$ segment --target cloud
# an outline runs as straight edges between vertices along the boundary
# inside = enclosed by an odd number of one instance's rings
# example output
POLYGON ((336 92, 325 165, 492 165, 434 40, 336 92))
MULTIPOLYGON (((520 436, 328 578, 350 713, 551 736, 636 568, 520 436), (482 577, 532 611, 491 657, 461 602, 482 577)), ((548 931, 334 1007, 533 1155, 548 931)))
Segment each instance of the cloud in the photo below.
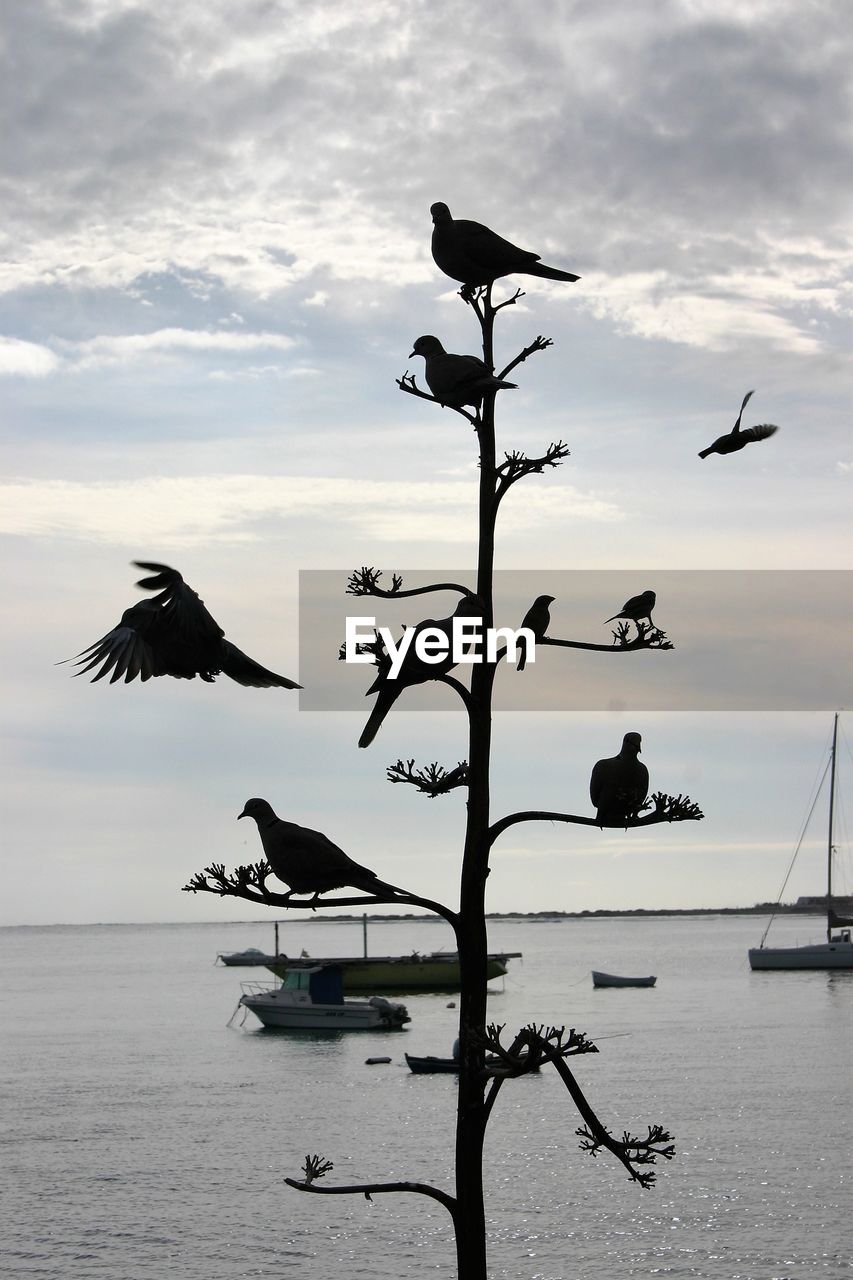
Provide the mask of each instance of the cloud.
MULTIPOLYGON (((254 541, 269 536, 270 525, 298 518, 351 523, 364 536, 392 544, 404 541, 446 543, 471 540, 476 534, 476 483, 446 482, 406 482, 287 476, 235 475, 225 476, 150 477, 124 483, 82 483, 64 480, 0 482, 0 532, 22 536, 45 537, 59 536, 119 544, 190 544, 202 541, 254 541)), ((537 526, 550 515, 562 519, 573 512, 595 522, 619 519, 618 509, 608 501, 571 489, 542 490, 534 509, 519 503, 509 511, 505 527, 510 532, 537 526)))
POLYGON ((57 356, 48 348, 43 345, 9 337, 0 337, 0 376, 43 377, 55 371, 59 366, 60 362, 57 356))
POLYGON ((102 335, 85 341, 60 344, 68 351, 70 364, 78 370, 132 361, 151 356, 169 355, 176 352, 207 352, 244 354, 259 349, 289 351, 296 345, 293 339, 283 335, 268 333, 248 333, 241 331, 197 331, 179 328, 170 328, 142 334, 102 335))

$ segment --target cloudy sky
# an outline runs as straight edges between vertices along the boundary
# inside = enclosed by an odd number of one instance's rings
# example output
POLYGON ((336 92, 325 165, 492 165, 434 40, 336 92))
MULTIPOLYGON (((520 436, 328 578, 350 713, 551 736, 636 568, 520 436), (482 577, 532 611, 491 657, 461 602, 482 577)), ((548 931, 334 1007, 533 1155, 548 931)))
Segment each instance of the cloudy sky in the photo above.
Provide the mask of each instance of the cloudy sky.
MULTIPOLYGON (((91 685, 55 664, 104 634, 136 598, 134 557, 178 566, 237 644, 277 671, 299 673, 299 571, 349 572, 356 565, 460 575, 474 562, 476 466, 473 433, 456 415, 397 391, 415 337, 434 332, 451 352, 477 351, 474 318, 431 261, 429 205, 437 199, 583 277, 574 285, 514 277, 527 295, 499 316, 499 364, 542 333, 555 344, 517 370, 518 389, 499 398, 499 447, 537 453, 559 438, 572 449, 564 467, 516 486, 504 505, 496 556, 525 604, 554 580, 561 636, 601 642, 603 620, 632 593, 653 587, 674 652, 612 658, 653 674, 653 692, 638 703, 604 691, 599 708, 497 714, 494 815, 526 807, 586 812, 589 767, 639 728, 654 789, 691 793, 707 820, 628 836, 583 828, 516 826, 496 848, 489 906, 501 909, 748 905, 779 890, 836 706, 851 701, 849 639, 853 454, 850 427, 853 240, 850 17, 840 0, 627 0, 486 4, 484 0, 318 1, 32 0, 6 6, 0 53, 2 494, 4 923, 247 918, 252 909, 179 892, 190 875, 214 859, 232 866, 260 855, 255 830, 234 821, 248 795, 266 795, 280 814, 322 830, 389 880, 454 903, 465 805, 459 792, 434 802, 383 779, 397 757, 454 764, 466 754, 464 724, 442 689, 435 714, 395 713, 368 752, 355 747, 367 710, 307 711, 293 693, 164 680, 128 686, 91 685), (778 435, 729 458, 697 459, 697 451, 731 426, 745 391, 756 388, 744 421, 779 423, 778 435), (776 701, 737 699, 769 664, 776 701), (708 679, 701 696, 665 696, 667 661, 676 683, 708 679)), ((548 706, 548 683, 602 681, 602 662, 552 650, 529 676, 529 706, 548 706)), ((822 891, 820 832, 787 894, 822 891)))

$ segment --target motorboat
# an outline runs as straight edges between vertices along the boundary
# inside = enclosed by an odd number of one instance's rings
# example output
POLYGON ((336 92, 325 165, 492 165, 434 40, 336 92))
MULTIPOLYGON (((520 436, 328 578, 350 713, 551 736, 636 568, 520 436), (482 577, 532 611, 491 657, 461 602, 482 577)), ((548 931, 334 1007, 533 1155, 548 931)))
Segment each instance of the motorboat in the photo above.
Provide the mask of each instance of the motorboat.
POLYGON ((337 1031, 387 1029, 399 1028, 411 1020, 405 1005, 377 996, 364 1000, 343 999, 342 972, 338 966, 316 966, 309 968, 291 968, 286 971, 281 986, 245 983, 239 1004, 254 1013, 266 1029, 333 1030, 337 1031))

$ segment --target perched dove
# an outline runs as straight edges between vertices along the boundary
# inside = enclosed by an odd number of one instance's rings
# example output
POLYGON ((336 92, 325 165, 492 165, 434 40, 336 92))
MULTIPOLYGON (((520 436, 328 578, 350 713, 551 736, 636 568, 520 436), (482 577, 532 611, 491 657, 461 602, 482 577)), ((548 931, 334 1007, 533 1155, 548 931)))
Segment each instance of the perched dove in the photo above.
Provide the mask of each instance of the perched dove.
POLYGON ((777 432, 778 428, 775 424, 758 424, 742 430, 741 425, 742 414, 749 400, 755 392, 749 391, 744 397, 737 419, 731 432, 718 438, 708 447, 699 452, 698 456, 703 459, 713 453, 724 455, 739 451, 749 443, 758 441, 768 438, 777 432))
POLYGON ((419 355, 425 359, 425 377, 432 393, 441 404, 459 408, 467 404, 479 409, 486 391, 502 389, 515 389, 517 384, 500 379, 493 375, 483 361, 474 356, 447 353, 438 338, 431 335, 423 335, 416 340, 409 358, 419 355))
POLYGON ((441 620, 426 619, 414 627, 414 635, 397 676, 392 678, 387 667, 381 670, 365 695, 377 693, 376 702, 357 744, 364 749, 372 742, 386 716, 404 689, 410 686, 439 678, 448 673, 455 665, 452 655, 453 618, 482 618, 484 611, 483 603, 478 596, 468 594, 461 599, 453 615, 441 620), (429 629, 442 633, 448 640, 448 654, 439 662, 427 663, 417 655, 415 647, 419 634, 429 629))
POLYGON ((634 732, 625 734, 620 752, 617 756, 600 760, 593 767, 590 782, 590 798, 597 811, 596 818, 600 827, 626 826, 629 819, 635 817, 647 796, 649 781, 648 768, 636 759, 641 749, 641 734, 634 732))
POLYGON ((636 622, 646 618, 651 626, 652 624, 651 614, 656 602, 656 593, 650 589, 636 596, 629 599, 623 606, 620 612, 607 619, 605 623, 618 619, 632 620, 636 622))
MULTIPOLYGON (((524 616, 521 626, 532 630, 536 641, 540 641, 545 635, 550 624, 550 614, 549 605, 556 599, 548 595, 540 595, 533 603, 524 616)), ((521 671, 525 669, 527 654, 526 645, 522 645, 517 665, 517 670, 521 671)))
POLYGON ((322 833, 278 818, 267 800, 259 798, 248 799, 237 819, 251 817, 256 821, 265 856, 274 874, 290 887, 288 894, 313 894, 315 901, 321 893, 349 886, 377 895, 402 892, 378 879, 374 872, 354 861, 322 833))
POLYGON ((540 263, 538 255, 520 248, 501 237, 485 226, 474 221, 453 218, 446 204, 439 202, 430 206, 434 227, 432 238, 432 255, 438 268, 449 276, 469 286, 487 285, 502 276, 521 273, 555 280, 576 281, 580 276, 540 263))
POLYGON ((178 571, 161 564, 133 561, 134 566, 150 571, 153 575, 139 580, 137 586, 160 593, 153 598, 141 601, 125 610, 118 625, 76 657, 75 664, 83 668, 74 675, 80 675, 102 664, 92 683, 101 679, 111 671, 110 684, 124 677, 125 682, 166 675, 190 680, 197 675, 209 683, 221 672, 243 686, 262 688, 279 687, 292 689, 301 688, 296 682, 265 669, 226 639, 222 630, 178 571))

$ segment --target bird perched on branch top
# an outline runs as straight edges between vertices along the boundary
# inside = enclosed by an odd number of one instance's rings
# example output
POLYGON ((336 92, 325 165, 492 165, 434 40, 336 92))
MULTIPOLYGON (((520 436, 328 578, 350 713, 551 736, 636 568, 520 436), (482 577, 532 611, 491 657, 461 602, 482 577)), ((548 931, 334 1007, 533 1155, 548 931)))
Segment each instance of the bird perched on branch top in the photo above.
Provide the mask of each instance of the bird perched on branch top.
POLYGON ((452 655, 453 622, 455 618, 481 619, 485 611, 482 600, 477 595, 469 594, 461 598, 453 615, 441 620, 425 619, 414 628, 414 634, 396 677, 391 677, 387 666, 381 670, 364 696, 377 693, 376 702, 358 742, 359 747, 366 748, 373 741, 384 719, 405 688, 446 675, 456 664, 452 655), (431 629, 445 637, 448 643, 447 656, 440 661, 427 663, 417 655, 416 646, 419 634, 431 629))
POLYGON ((623 606, 621 611, 606 620, 605 623, 618 619, 632 620, 636 622, 646 618, 651 626, 652 622, 651 614, 656 602, 656 593, 650 589, 636 596, 629 599, 623 606))
POLYGON ((713 453, 724 455, 739 451, 749 443, 759 441, 768 438, 777 432, 778 428, 775 424, 758 424, 742 430, 741 421, 743 412, 754 391, 751 390, 745 395, 737 419, 731 432, 718 438, 708 447, 699 452, 698 456, 703 459, 713 453))
POLYGON ((99 640, 78 654, 75 663, 83 669, 73 674, 80 675, 102 664, 92 682, 102 679, 111 671, 110 684, 124 677, 125 682, 167 675, 182 679, 192 679, 197 675, 211 683, 221 672, 245 687, 263 687, 302 688, 296 682, 265 669, 226 639, 222 630, 178 571, 157 563, 133 561, 134 566, 150 571, 152 575, 136 582, 142 589, 160 592, 154 598, 141 601, 125 610, 118 625, 99 640))
POLYGON ((479 409, 486 391, 501 389, 515 389, 517 384, 497 378, 489 370, 485 363, 475 356, 447 353, 438 339, 431 335, 423 335, 416 340, 409 358, 419 355, 425 359, 425 378, 434 397, 443 405, 459 408, 467 404, 479 409))
POLYGON ((251 817, 256 821, 265 856, 274 874, 289 886, 289 894, 314 894, 315 900, 321 893, 349 886, 377 895, 402 892, 380 880, 372 871, 355 862, 322 833, 278 818, 268 801, 259 797, 248 800, 238 818, 251 817))
POLYGON ((634 818, 648 795, 649 778, 648 769, 636 758, 641 749, 641 735, 634 731, 624 735, 622 746, 617 756, 600 760, 594 765, 590 780, 590 798, 597 811, 596 817, 599 826, 625 826, 630 818, 634 818))
MULTIPOLYGON (((541 595, 535 600, 526 613, 522 621, 521 626, 533 631, 536 642, 540 642, 546 634, 550 621, 550 614, 549 605, 556 599, 548 595, 541 595)), ((520 654, 517 664, 517 671, 525 670, 527 655, 527 646, 523 643, 520 647, 520 654)))
POLYGON ((487 285, 502 276, 521 273, 555 280, 576 281, 580 276, 540 263, 538 254, 521 249, 478 222, 461 219, 453 219, 446 204, 437 201, 430 209, 434 225, 432 237, 432 254, 436 264, 445 274, 469 286, 487 285))

